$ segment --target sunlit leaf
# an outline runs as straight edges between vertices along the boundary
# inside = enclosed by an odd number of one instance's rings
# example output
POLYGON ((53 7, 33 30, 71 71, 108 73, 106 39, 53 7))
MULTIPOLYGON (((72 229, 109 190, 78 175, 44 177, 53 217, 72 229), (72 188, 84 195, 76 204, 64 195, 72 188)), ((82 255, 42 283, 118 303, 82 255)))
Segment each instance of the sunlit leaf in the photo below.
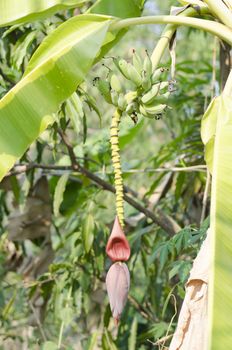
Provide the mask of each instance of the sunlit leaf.
POLYGON ((210 333, 211 343, 209 348, 212 350, 225 349, 230 348, 232 340, 231 325, 232 303, 232 286, 231 282, 232 274, 232 184, 231 180, 232 168, 232 101, 231 97, 223 93, 220 97, 217 119, 216 132, 213 157, 212 191, 211 200, 210 234, 211 240, 213 268, 210 281, 210 314, 211 318, 210 333))
POLYGON ((57 216, 59 215, 59 212, 60 206, 63 200, 63 197, 66 186, 69 176, 69 174, 63 174, 58 181, 55 191, 54 196, 53 207, 54 215, 57 216))
POLYGON ((99 50, 104 39, 110 22, 108 17, 89 15, 83 15, 74 17, 63 24, 47 37, 33 56, 23 79, 7 94, 3 98, 0 102, 0 181, 17 159, 21 157, 28 147, 49 124, 53 123, 52 113, 56 112, 61 102, 68 98, 76 89, 83 79, 90 68, 96 55, 99 50))
POLYGON ((90 12, 92 13, 105 14, 110 15, 121 18, 134 17, 140 16, 143 1, 139 0, 138 1, 132 0, 120 0, 114 1, 116 0, 111 1, 107 0, 99 0, 91 7, 90 12))
POLYGON ((50 1, 42 0, 7 0, 0 0, 0 26, 6 26, 14 24, 21 23, 30 22, 42 18, 51 16, 54 13, 64 9, 77 7, 84 3, 86 0, 48 0, 50 1))

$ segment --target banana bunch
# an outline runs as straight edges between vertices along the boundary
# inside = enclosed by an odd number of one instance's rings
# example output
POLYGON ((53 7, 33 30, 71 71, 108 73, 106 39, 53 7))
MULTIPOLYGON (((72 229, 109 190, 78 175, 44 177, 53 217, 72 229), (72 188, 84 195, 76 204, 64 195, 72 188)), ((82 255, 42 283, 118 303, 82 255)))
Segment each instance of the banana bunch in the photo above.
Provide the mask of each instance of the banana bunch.
POLYGON ((133 49, 132 63, 120 58, 113 58, 113 62, 124 78, 132 82, 135 88, 135 91, 130 91, 125 95, 126 103, 126 107, 125 112, 132 117, 137 116, 137 114, 141 114, 145 117, 159 119, 165 112, 168 108, 168 99, 170 95, 174 90, 175 82, 173 81, 162 81, 164 73, 169 70, 166 68, 159 68, 153 71, 151 59, 147 51, 144 60, 133 49))
POLYGON ((94 83, 97 87, 107 103, 113 105, 121 111, 126 113, 128 115, 135 121, 137 120, 137 115, 140 114, 148 118, 154 118, 159 119, 169 107, 168 102, 169 97, 174 90, 175 92, 175 81, 164 81, 164 76, 168 69, 163 67, 153 70, 151 59, 147 51, 144 60, 133 50, 132 62, 127 62, 125 59, 113 57, 113 61, 117 69, 121 74, 125 78, 133 84, 134 89, 126 93, 118 76, 112 71, 108 74, 107 79, 103 80, 99 78, 95 78, 94 83))

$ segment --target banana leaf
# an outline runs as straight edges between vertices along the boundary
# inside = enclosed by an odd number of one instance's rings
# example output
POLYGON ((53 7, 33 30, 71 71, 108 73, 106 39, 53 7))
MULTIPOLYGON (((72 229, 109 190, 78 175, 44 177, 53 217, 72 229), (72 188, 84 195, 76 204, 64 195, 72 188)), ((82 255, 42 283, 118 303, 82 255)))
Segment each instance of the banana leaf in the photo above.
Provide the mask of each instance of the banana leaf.
MULTIPOLYGON (((210 277, 209 303, 210 329, 209 349, 214 350, 231 348, 232 340, 231 324, 232 306, 232 180, 231 182, 232 167, 232 88, 226 88, 221 96, 217 98, 217 102, 213 103, 208 111, 208 117, 203 119, 203 129, 204 141, 214 138, 214 142, 211 143, 211 154, 213 155, 212 174, 211 213, 210 217, 212 264, 212 269, 210 277), (207 131, 205 127, 206 119, 208 119, 208 138, 206 137, 207 131)), ((232 86, 232 72, 226 84, 232 86)))
POLYGON ((7 26, 20 23, 31 22, 42 18, 51 16, 55 12, 70 8, 74 8, 79 6, 88 0, 35 0, 0 0, 0 27, 7 26))
POLYGON ((0 100, 0 181, 14 164, 16 160, 20 158, 29 146, 53 121, 52 114, 57 111, 59 105, 75 91, 78 85, 82 82, 90 68, 105 39, 109 25, 113 21, 110 17, 95 15, 81 15, 72 18, 60 26, 46 38, 32 58, 25 75, 21 81, 0 100))
POLYGON ((90 13, 101 14, 105 14, 117 17, 124 18, 133 17, 137 17, 141 15, 141 13, 143 6, 144 1, 142 0, 116 0, 112 1, 106 0, 98 0, 89 10, 90 13))

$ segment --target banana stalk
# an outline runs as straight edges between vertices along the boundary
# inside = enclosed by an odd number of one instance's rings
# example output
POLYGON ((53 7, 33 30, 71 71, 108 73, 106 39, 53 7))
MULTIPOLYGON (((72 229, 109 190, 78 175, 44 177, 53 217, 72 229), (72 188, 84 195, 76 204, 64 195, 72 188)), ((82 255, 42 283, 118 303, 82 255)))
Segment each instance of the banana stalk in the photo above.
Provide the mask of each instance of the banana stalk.
POLYGON ((116 210, 117 214, 121 227, 124 227, 124 210, 123 199, 124 195, 123 190, 123 184, 121 166, 119 150, 119 126, 122 113, 119 109, 116 109, 114 114, 112 118, 112 121, 110 131, 111 154, 114 171, 115 186, 116 192, 116 210))

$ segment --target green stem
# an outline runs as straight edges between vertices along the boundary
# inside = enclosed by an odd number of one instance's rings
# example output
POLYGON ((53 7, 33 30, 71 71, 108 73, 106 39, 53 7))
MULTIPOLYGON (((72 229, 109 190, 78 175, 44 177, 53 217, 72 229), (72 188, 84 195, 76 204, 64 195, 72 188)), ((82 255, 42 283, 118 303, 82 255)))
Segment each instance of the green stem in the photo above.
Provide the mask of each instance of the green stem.
MULTIPOLYGON (((151 59, 152 61, 153 69, 154 71, 157 67, 168 45, 178 26, 173 24, 168 24, 165 28, 152 54, 151 59)), ((197 12, 194 8, 190 7, 177 14, 179 15, 176 16, 189 17, 193 16, 197 14, 197 12)), ((204 5, 204 6, 200 8, 200 14, 204 14, 208 13, 208 7, 204 5)))
POLYGON ((111 30, 117 30, 125 28, 133 25, 152 24, 173 24, 178 26, 182 25, 191 27, 203 30, 219 37, 219 38, 232 45, 232 32, 229 28, 222 24, 214 21, 206 20, 195 18, 184 17, 178 16, 147 16, 145 17, 140 17, 130 18, 122 20, 119 20, 111 25, 111 30))
POLYGON ((226 25, 231 28, 232 28, 232 13, 227 7, 222 0, 204 0, 205 2, 208 6, 210 11, 217 17, 226 25))

